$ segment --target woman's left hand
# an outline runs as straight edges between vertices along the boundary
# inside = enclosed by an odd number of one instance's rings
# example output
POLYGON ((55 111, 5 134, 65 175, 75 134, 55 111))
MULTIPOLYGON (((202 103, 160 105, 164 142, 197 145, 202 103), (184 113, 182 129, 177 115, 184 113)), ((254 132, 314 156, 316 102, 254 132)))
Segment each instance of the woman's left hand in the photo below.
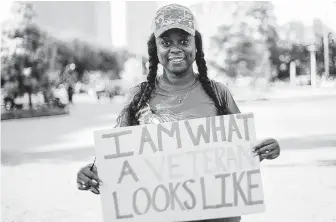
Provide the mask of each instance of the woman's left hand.
POLYGON ((259 155, 261 161, 264 159, 273 159, 277 158, 280 154, 280 148, 279 144, 276 139, 270 138, 264 140, 253 148, 252 151, 256 154, 254 155, 259 155))

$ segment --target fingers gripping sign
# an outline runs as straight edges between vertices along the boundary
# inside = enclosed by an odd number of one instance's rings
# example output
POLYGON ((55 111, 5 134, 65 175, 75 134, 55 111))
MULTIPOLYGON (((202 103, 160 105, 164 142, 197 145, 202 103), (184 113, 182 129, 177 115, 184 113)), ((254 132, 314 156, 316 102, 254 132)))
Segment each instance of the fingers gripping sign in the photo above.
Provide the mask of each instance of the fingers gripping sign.
POLYGON ((94 193, 97 194, 99 194, 99 185, 103 182, 99 179, 98 175, 97 168, 94 164, 89 164, 82 168, 81 168, 77 175, 77 188, 80 190, 89 190, 94 193))
POLYGON ((273 159, 277 158, 280 154, 280 148, 278 143, 275 139, 271 138, 263 140, 261 143, 260 143, 255 146, 252 150, 256 156, 259 155, 261 161, 264 159, 273 159))

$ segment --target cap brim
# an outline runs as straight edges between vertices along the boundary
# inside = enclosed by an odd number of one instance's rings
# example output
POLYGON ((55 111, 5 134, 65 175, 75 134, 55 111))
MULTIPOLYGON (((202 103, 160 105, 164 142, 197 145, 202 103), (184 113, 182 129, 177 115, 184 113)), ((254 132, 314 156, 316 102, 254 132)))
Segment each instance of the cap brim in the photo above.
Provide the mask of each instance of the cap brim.
POLYGON ((159 37, 165 32, 172 29, 180 29, 185 31, 190 34, 190 35, 195 36, 195 30, 179 24, 172 24, 170 25, 169 25, 162 27, 154 32, 155 37, 159 37))

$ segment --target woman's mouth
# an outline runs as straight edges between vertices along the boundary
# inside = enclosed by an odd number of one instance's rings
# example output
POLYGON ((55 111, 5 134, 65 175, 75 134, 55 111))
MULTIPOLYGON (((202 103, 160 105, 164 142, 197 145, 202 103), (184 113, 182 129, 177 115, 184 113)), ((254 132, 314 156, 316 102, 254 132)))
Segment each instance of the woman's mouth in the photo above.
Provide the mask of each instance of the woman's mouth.
POLYGON ((175 63, 179 63, 183 61, 185 59, 183 58, 173 58, 169 59, 170 62, 175 63))

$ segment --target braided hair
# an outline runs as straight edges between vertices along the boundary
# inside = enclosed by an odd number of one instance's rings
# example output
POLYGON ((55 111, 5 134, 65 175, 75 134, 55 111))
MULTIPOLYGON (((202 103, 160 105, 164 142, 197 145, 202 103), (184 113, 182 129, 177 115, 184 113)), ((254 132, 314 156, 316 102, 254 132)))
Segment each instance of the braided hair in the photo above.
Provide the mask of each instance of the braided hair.
MULTIPOLYGON (((142 109, 149 100, 150 100, 151 96, 155 89, 155 81, 157 74, 158 66, 159 62, 157 54, 157 48, 154 34, 152 34, 147 42, 149 59, 149 72, 147 76, 147 81, 140 83, 140 91, 135 95, 133 99, 128 106, 125 111, 127 114, 127 126, 137 125, 139 124, 138 120, 136 116, 137 112, 142 109)), ((225 104, 221 105, 220 104, 213 88, 210 80, 207 75, 207 68, 203 50, 202 38, 200 33, 196 30, 195 37, 195 43, 197 51, 196 54, 196 62, 198 69, 199 74, 198 77, 201 84, 206 93, 214 102, 218 115, 223 115, 229 113, 227 108, 225 104)), ((118 118, 117 122, 120 122, 120 118, 118 118)))
MULTIPOLYGON (((124 110, 125 114, 124 118, 126 122, 122 125, 130 126, 134 125, 138 125, 139 123, 137 119, 136 114, 149 100, 152 94, 155 89, 155 81, 157 74, 158 67, 159 61, 157 55, 157 50, 154 33, 152 34, 147 42, 149 59, 149 72, 147 76, 147 81, 143 82, 139 85, 140 90, 134 97, 128 106, 124 110)), ((119 116, 116 123, 120 124, 121 120, 121 116, 119 116)))
POLYGON ((201 34, 197 31, 196 30, 195 37, 195 43, 197 52, 196 53, 196 62, 198 69, 199 74, 198 76, 201 84, 206 93, 213 101, 217 110, 218 115, 222 115, 229 114, 229 111, 225 104, 220 105, 219 101, 211 84, 211 82, 207 74, 207 69, 206 62, 204 58, 204 56, 202 40, 201 34))

